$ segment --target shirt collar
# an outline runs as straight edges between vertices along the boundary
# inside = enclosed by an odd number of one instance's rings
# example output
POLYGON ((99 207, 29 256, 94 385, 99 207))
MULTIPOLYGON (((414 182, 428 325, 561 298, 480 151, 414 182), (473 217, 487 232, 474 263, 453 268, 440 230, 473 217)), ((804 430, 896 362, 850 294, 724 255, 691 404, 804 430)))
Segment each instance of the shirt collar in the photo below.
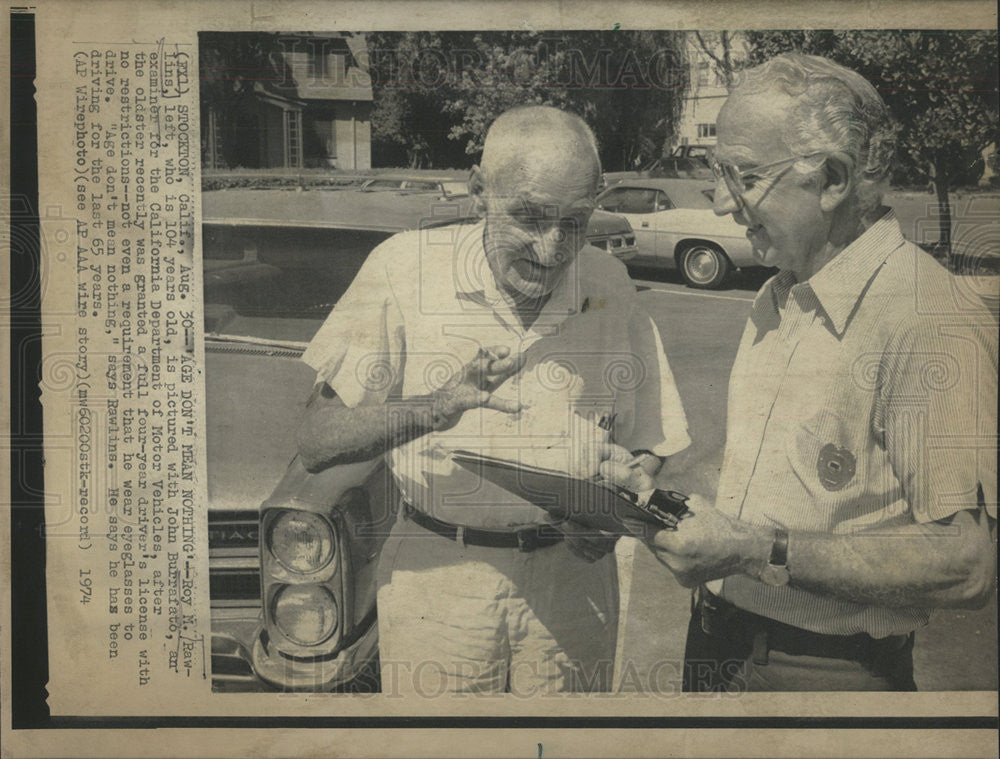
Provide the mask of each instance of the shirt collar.
POLYGON ((798 284, 793 273, 789 271, 780 271, 765 287, 767 297, 756 299, 755 310, 771 307, 777 310, 783 307, 794 287, 801 299, 816 300, 828 316, 830 326, 838 336, 843 334, 852 313, 873 278, 890 253, 905 242, 895 212, 890 210, 829 262, 806 282, 798 284))
POLYGON ((905 242, 894 211, 889 211, 809 279, 808 283, 828 316, 832 326, 838 334, 843 334, 850 317, 874 276, 891 253, 905 242))

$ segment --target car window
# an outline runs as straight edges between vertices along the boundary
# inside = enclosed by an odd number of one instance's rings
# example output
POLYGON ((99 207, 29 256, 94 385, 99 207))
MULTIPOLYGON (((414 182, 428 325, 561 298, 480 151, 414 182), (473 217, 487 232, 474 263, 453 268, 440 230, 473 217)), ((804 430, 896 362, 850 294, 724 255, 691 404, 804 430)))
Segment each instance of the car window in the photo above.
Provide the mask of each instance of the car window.
POLYGON ((656 209, 658 191, 654 189, 638 188, 616 188, 605 195, 600 202, 600 207, 604 210, 623 213, 653 213, 656 209))
POLYGON ((702 146, 694 146, 689 148, 688 155, 692 157, 707 157, 709 152, 709 148, 702 146))
POLYGON ((675 204, 671 200, 665 192, 659 191, 657 195, 655 210, 660 211, 670 210, 676 208, 675 204))

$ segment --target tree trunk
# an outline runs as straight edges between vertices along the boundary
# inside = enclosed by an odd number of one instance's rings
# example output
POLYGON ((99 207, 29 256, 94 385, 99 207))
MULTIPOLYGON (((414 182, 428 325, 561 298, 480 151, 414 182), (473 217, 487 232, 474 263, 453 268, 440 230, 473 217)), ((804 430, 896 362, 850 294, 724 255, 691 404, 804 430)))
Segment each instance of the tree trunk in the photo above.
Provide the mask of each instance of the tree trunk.
POLYGON ((940 219, 940 233, 937 249, 945 254, 948 268, 954 271, 955 267, 953 258, 951 241, 952 237, 952 226, 949 191, 948 167, 937 165, 935 169, 935 175, 934 184, 938 203, 940 219))

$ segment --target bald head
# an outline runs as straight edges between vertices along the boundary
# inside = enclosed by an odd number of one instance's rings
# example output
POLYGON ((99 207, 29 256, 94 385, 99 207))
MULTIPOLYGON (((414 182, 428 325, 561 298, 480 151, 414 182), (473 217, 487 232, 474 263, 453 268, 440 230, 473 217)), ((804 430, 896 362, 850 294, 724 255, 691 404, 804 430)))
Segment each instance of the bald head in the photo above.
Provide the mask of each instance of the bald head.
POLYGON ((497 284, 520 302, 542 303, 562 279, 586 241, 586 228, 593 210, 601 169, 595 139, 584 121, 578 117, 550 107, 531 106, 511 109, 495 120, 487 134, 480 166, 473 167, 469 182, 470 191, 485 222, 483 241, 486 257, 497 284))
POLYGON ((512 109, 504 113, 493 122, 486 136, 480 167, 487 189, 495 193, 514 194, 532 184, 541 176, 558 176, 576 187, 588 187, 596 191, 601 172, 596 141, 589 127, 580 117, 549 106, 525 106, 512 109))

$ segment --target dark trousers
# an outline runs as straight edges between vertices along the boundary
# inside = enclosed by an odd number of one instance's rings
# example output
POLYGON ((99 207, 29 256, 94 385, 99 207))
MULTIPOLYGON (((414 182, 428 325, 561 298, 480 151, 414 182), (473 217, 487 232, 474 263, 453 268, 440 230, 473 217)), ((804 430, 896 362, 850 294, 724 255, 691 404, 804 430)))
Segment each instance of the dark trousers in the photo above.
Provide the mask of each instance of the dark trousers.
POLYGON ((915 691, 912 654, 914 634, 875 640, 866 635, 838 636, 817 634, 746 612, 700 589, 696 594, 686 642, 683 688, 685 692, 812 691, 915 691))

